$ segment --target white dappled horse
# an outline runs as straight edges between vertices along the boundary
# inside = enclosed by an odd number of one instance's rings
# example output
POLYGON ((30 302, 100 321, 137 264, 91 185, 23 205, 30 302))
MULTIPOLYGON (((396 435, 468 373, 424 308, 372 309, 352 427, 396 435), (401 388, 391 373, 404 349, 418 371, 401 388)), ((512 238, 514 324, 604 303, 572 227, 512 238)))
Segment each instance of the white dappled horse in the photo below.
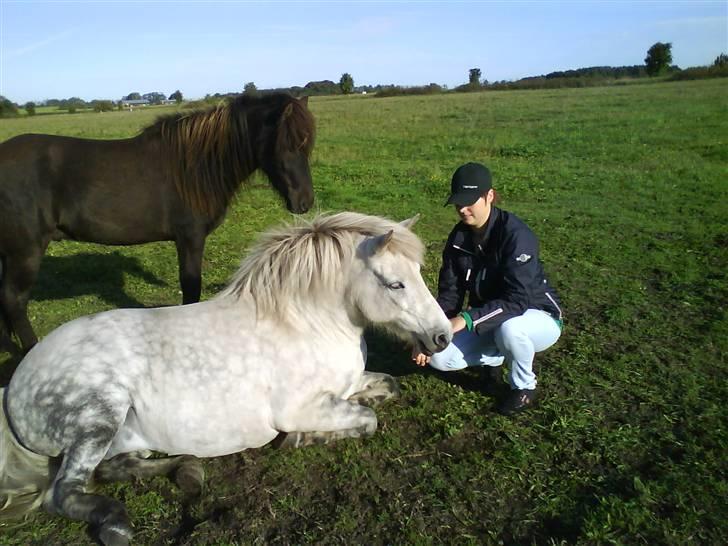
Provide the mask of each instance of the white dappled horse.
POLYGON ((108 480, 175 472, 179 483, 193 490, 201 486, 202 470, 196 457, 214 457, 262 446, 277 438, 284 445, 298 445, 373 434, 378 420, 370 406, 397 393, 396 381, 386 374, 365 372, 366 346, 362 335, 366 325, 375 324, 414 343, 420 350, 431 353, 446 347, 452 336, 450 325, 419 275, 424 246, 409 229, 415 219, 398 224, 384 218, 341 212, 267 232, 248 255, 226 289, 210 301, 178 307, 115 310, 77 319, 54 330, 26 355, 4 391, 4 411, 0 423, 0 517, 17 516, 42 504, 50 512, 92 523, 104 545, 128 545, 132 531, 123 503, 87 492, 90 478, 108 480), (150 450, 179 456, 145 460, 150 450))

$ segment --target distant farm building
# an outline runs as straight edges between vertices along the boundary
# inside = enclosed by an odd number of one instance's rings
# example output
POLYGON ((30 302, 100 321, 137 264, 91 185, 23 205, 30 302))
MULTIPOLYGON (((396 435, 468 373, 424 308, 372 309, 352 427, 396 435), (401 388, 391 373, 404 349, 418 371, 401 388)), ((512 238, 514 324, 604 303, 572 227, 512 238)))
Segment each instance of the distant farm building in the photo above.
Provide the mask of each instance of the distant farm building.
POLYGON ((122 106, 127 107, 142 106, 146 106, 150 104, 148 100, 144 99, 133 99, 129 100, 125 99, 123 99, 119 102, 121 102, 122 106))
POLYGON ((163 99, 159 99, 154 103, 147 99, 144 98, 140 99, 121 99, 120 102, 123 108, 129 109, 131 110, 135 107, 144 107, 148 106, 152 104, 175 104, 175 100, 163 99))

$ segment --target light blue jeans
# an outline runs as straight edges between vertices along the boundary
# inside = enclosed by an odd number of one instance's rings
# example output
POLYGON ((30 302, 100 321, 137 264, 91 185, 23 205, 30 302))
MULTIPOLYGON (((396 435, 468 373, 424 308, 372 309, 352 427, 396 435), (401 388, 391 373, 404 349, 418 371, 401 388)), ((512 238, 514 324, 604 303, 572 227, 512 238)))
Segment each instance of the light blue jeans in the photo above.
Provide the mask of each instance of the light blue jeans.
POLYGON ((506 321, 493 330, 482 335, 465 330, 458 332, 446 349, 431 356, 430 366, 441 371, 452 371, 474 366, 499 366, 507 361, 510 367, 509 380, 512 389, 535 389, 537 382, 532 369, 535 353, 543 351, 553 345, 560 338, 561 331, 554 319, 546 312, 529 308, 524 314, 506 321))

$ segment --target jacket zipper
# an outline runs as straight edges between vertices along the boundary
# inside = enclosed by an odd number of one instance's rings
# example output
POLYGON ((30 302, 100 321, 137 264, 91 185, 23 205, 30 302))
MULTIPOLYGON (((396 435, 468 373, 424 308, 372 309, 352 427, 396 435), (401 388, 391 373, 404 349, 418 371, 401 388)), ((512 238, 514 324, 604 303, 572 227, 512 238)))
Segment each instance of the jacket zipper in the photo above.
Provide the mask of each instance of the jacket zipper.
POLYGON ((485 276, 486 271, 485 268, 481 268, 481 269, 476 276, 474 283, 475 290, 477 298, 482 301, 482 297, 480 293, 480 287, 481 283, 485 276))
POLYGON ((454 244, 452 244, 452 247, 456 249, 471 255, 475 255, 475 253, 459 246, 454 244))
POLYGON ((558 304, 557 304, 552 296, 547 292, 545 292, 545 294, 558 311, 559 315, 559 320, 562 320, 562 311, 558 304))
POLYGON ((499 308, 495 310, 472 322, 474 327, 481 323, 482 322, 491 318, 503 312, 503 308, 499 308))

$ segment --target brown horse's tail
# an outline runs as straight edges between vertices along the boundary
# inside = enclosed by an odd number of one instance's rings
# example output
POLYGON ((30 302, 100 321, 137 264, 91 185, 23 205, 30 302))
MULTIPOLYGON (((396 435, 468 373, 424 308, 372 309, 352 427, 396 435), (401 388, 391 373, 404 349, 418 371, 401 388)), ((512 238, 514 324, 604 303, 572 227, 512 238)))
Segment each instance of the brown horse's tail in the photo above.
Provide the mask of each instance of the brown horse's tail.
MULTIPOLYGON (((50 466, 51 458, 33 453, 20 445, 9 426, 3 403, 0 413, 0 523, 13 519, 19 518, 36 509, 41 505, 53 479, 50 466)), ((4 387, 0 391, 0 397, 4 397, 4 387)))

